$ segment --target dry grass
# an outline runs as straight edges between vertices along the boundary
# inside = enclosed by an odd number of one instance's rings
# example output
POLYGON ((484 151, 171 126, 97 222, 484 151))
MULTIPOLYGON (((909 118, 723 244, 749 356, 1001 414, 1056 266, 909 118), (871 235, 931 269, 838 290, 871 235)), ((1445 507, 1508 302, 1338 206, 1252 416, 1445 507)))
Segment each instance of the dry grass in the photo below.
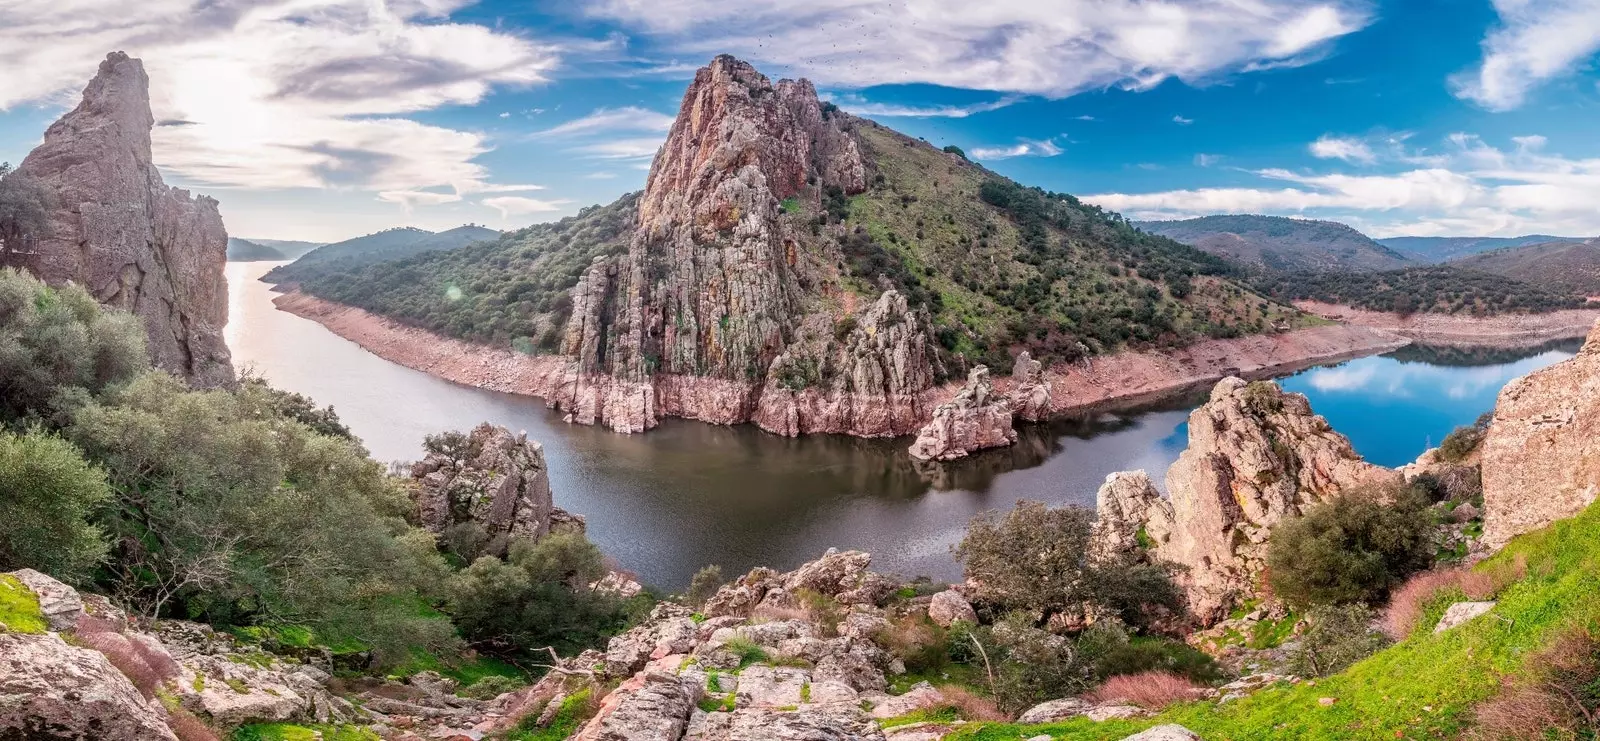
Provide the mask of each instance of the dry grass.
POLYGON ((80 618, 76 626, 76 639, 82 645, 102 653, 110 663, 129 679, 147 699, 153 697, 156 689, 167 680, 178 676, 180 668, 158 643, 143 636, 123 634, 116 623, 85 615, 80 618))
POLYGON ((759 605, 753 611, 751 615, 752 622, 794 621, 811 621, 812 613, 805 608, 793 606, 759 605))
POLYGON ((955 709, 962 718, 971 721, 1004 721, 1010 719, 991 699, 960 685, 946 685, 938 688, 945 704, 955 709))
POLYGON ((1527 568, 1525 558, 1520 556, 1510 563, 1477 570, 1457 568, 1424 572, 1414 575, 1391 594, 1390 603, 1383 616, 1382 625, 1385 632, 1395 640, 1402 640, 1412 633, 1425 613, 1428 605, 1439 593, 1456 588, 1470 600, 1487 600, 1493 598, 1508 585, 1525 577, 1527 568))
POLYGON ((1176 703, 1195 700, 1204 690, 1187 678, 1171 672, 1156 670, 1110 677, 1098 688, 1086 694, 1084 698, 1097 703, 1124 702, 1151 710, 1157 711, 1176 703))
POLYGON ((1593 738, 1600 734, 1600 642, 1588 628, 1578 627, 1562 633, 1552 644, 1530 657, 1521 678, 1504 684, 1500 693, 1475 707, 1476 726, 1470 737, 1484 741, 1507 739, 1518 741, 1593 738))
POLYGON ((221 741, 220 736, 196 716, 180 708, 168 712, 167 725, 181 741, 221 741))

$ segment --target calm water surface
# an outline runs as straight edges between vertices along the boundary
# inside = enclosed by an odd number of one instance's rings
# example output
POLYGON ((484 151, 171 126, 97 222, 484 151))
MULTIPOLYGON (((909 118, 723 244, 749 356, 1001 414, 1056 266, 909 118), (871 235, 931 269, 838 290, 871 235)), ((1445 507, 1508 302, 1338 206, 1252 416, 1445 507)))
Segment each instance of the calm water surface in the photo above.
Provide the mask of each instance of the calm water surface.
MULTIPOLYGON (((909 440, 884 441, 825 436, 786 440, 748 426, 729 428, 671 419, 645 435, 623 436, 598 428, 565 424, 539 400, 460 386, 383 360, 315 323, 274 309, 271 288, 255 279, 279 263, 229 263, 230 321, 225 333, 237 366, 251 366, 276 385, 332 406, 379 460, 415 460, 424 435, 489 421, 523 431, 544 444, 558 506, 587 516, 590 537, 606 552, 656 586, 680 588, 699 566, 716 563, 730 576, 757 565, 791 568, 832 546, 870 550, 878 570, 950 579, 960 575, 948 552, 974 514, 1024 499, 1093 505, 1095 490, 1109 472, 1145 468, 1158 482, 1186 443, 1186 413, 1204 399, 1190 399, 1145 411, 1023 428, 1019 445, 946 466, 918 464, 905 453, 909 440)), ((1369 460, 1392 467, 1410 461, 1453 429, 1491 408, 1498 389, 1511 379, 1574 354, 1576 341, 1518 353, 1475 353, 1417 348, 1306 371, 1282 380, 1287 389, 1303 393, 1369 460)))

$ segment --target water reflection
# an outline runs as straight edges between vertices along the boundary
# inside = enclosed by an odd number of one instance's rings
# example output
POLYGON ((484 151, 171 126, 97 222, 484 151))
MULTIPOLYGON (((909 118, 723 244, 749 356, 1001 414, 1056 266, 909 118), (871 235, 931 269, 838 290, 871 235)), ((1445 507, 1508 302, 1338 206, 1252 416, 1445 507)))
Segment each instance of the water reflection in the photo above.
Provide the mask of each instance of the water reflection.
MULTIPOLYGON (((1186 444, 1186 413, 1204 399, 1203 394, 1135 414, 1102 415, 1022 428, 1018 445, 944 465, 915 462, 904 451, 910 441, 818 436, 790 440, 747 427, 727 428, 669 419, 648 435, 622 436, 597 428, 564 424, 538 400, 455 385, 379 359, 318 325, 272 308, 269 287, 254 279, 273 263, 229 264, 231 322, 225 333, 237 363, 251 364, 273 383, 330 404, 381 461, 416 458, 424 435, 447 429, 466 429, 485 420, 523 430, 545 445, 558 505, 589 517, 591 537, 610 555, 658 586, 681 587, 698 567, 714 562, 732 574, 760 564, 790 568, 831 547, 871 549, 878 569, 947 578, 959 576, 949 550, 973 515, 1023 499, 1089 505, 1107 473, 1145 468, 1161 486, 1166 469, 1186 444)), ((1508 378, 1569 355, 1571 351, 1551 350, 1499 364, 1455 368, 1393 357, 1363 359, 1297 374, 1284 385, 1311 395, 1313 404, 1368 457, 1388 465, 1409 461, 1429 443, 1492 405, 1494 390, 1508 378), (1419 404, 1440 412, 1433 417, 1415 411, 1419 404)))

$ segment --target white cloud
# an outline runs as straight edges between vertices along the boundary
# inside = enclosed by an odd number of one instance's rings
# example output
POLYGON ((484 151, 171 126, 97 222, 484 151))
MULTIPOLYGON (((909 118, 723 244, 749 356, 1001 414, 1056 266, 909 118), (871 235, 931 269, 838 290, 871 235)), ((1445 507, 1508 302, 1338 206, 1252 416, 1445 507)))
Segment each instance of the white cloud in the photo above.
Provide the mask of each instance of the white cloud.
POLYGON ((665 133, 669 131, 674 121, 674 116, 638 107, 629 106, 620 108, 599 108, 587 115, 532 134, 536 138, 552 138, 583 135, 606 131, 652 131, 665 133))
POLYGON ((1186 126, 1194 123, 1194 119, 1184 117, 1180 115, 1175 115, 1172 120, 1175 123, 1186 126))
POLYGON ((1338 137, 1326 134, 1308 146, 1310 153, 1315 157, 1323 159, 1338 159, 1348 162, 1364 164, 1372 164, 1376 162, 1376 156, 1369 145, 1364 141, 1351 137, 1338 137))
POLYGON ((659 138, 629 138, 624 139, 605 141, 574 147, 570 151, 585 156, 598 159, 627 160, 645 160, 648 167, 648 160, 653 157, 665 141, 659 138))
POLYGON ((1097 120, 1094 116, 1085 114, 1075 117, 1075 120, 1084 121, 1088 122, 1097 120))
POLYGON ((1297 172, 1276 167, 1249 172, 1263 181, 1259 187, 1218 187, 1143 193, 1112 193, 1084 196, 1084 200, 1123 212, 1135 219, 1168 219, 1227 213, 1256 213, 1315 216, 1343 221, 1376 236, 1413 235, 1510 235, 1531 233, 1600 234, 1600 211, 1593 207, 1600 199, 1600 158, 1574 159, 1542 152, 1544 141, 1538 137, 1518 137, 1510 148, 1499 149, 1470 134, 1453 134, 1442 153, 1420 156, 1396 150, 1391 153, 1374 153, 1377 161, 1400 167, 1391 173, 1357 175, 1297 172), (1414 166, 1420 160, 1431 162, 1426 166, 1414 166))
POLYGON ((444 193, 425 191, 382 191, 377 194, 378 200, 401 205, 408 213, 418 206, 431 206, 462 201, 462 196, 457 193, 444 193))
POLYGON ((1511 110, 1521 105, 1530 92, 1547 81, 1571 74, 1600 50, 1600 0, 1493 0, 1501 22, 1482 42, 1484 57, 1477 68, 1459 73, 1450 79, 1455 95, 1495 111, 1511 110))
POLYGON ((946 105, 928 106, 919 106, 877 103, 868 102, 854 95, 831 98, 834 103, 847 112, 864 116, 921 118, 965 118, 976 114, 1002 109, 1022 100, 1021 96, 1007 96, 995 101, 961 106, 946 105))
POLYGON ((1060 155, 1064 150, 1050 139, 1045 140, 1024 140, 1015 145, 1008 147, 977 147, 971 150, 971 155, 977 160, 999 160, 1025 156, 1052 157, 1060 155))
POLYGON ((482 199, 481 203, 500 212, 503 219, 512 216, 556 212, 563 210, 571 201, 563 199, 557 200, 546 200, 512 196, 502 196, 482 199))
POLYGON ((352 189, 386 193, 388 202, 419 206, 438 197, 417 195, 439 187, 469 193, 487 181, 487 170, 473 160, 491 148, 481 134, 417 122, 404 116, 448 105, 479 103, 495 86, 523 86, 541 82, 557 61, 557 51, 519 36, 476 25, 450 22, 447 16, 472 0, 264 0, 248 3, 201 0, 68 0, 52 3, 13 1, 0 6, 0 109, 32 102, 71 105, 107 49, 120 49, 143 59, 151 80, 152 104, 157 121, 185 121, 185 125, 159 126, 153 136, 157 164, 180 180, 208 187, 352 189))
POLYGON ((954 87, 1065 97, 1078 92, 1112 86, 1146 90, 1173 76, 1193 83, 1248 69, 1302 64, 1317 59, 1330 41, 1366 26, 1373 19, 1364 0, 1193 0, 1184 3, 1119 0, 1073 2, 934 0, 814 0, 802 4, 786 0, 602 0, 588 5, 590 14, 615 19, 627 29, 647 36, 673 56, 729 54, 810 77, 824 86, 855 88, 891 83, 930 83, 954 87))
POLYGON ((602 171, 591 173, 585 176, 586 179, 603 180, 613 179, 617 177, 615 173, 609 172, 602 171))
POLYGON ((1194 164, 1200 167, 1211 167, 1223 161, 1225 157, 1221 155, 1202 153, 1197 153, 1194 158, 1194 164))

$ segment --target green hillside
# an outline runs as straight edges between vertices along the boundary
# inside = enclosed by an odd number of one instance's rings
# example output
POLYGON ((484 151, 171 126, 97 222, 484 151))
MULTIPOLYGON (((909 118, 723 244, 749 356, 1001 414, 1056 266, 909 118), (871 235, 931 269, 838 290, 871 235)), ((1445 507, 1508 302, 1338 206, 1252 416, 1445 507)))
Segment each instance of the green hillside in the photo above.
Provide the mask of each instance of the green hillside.
POLYGON ((1307 273, 1270 274, 1258 277, 1254 284, 1263 292, 1285 301, 1307 299, 1349 305, 1357 308, 1406 314, 1417 312, 1462 313, 1474 316, 1487 316, 1510 313, 1543 312, 1580 307, 1583 299, 1498 275, 1448 266, 1428 265, 1383 272, 1307 273))
POLYGON ((227 245, 227 260, 235 262, 268 261, 279 261, 289 259, 284 253, 275 248, 248 240, 236 238, 229 238, 227 245))
POLYGON ((1165 236, 1200 249, 1268 270, 1299 271, 1384 270, 1403 267, 1412 261, 1343 223, 1258 215, 1220 215, 1179 221, 1141 222, 1136 225, 1144 231, 1165 236))
POLYGON ((1582 242, 1584 238, 1561 237, 1548 235, 1524 235, 1526 236, 1504 238, 1496 237, 1396 237, 1379 239, 1378 242, 1415 260, 1426 262, 1441 262, 1482 252, 1560 241, 1571 242, 1582 242))
POLYGON ((1578 242, 1550 242, 1485 252, 1452 260, 1449 264, 1454 267, 1496 274, 1545 288, 1583 297, 1600 295, 1600 239, 1578 242))
POLYGON ((411 227, 396 228, 319 247, 307 253, 291 264, 272 269, 263 279, 273 283, 297 282, 325 271, 351 269, 371 263, 398 259, 430 251, 444 251, 456 249, 478 241, 496 238, 500 232, 475 225, 464 225, 447 231, 435 233, 411 227))

